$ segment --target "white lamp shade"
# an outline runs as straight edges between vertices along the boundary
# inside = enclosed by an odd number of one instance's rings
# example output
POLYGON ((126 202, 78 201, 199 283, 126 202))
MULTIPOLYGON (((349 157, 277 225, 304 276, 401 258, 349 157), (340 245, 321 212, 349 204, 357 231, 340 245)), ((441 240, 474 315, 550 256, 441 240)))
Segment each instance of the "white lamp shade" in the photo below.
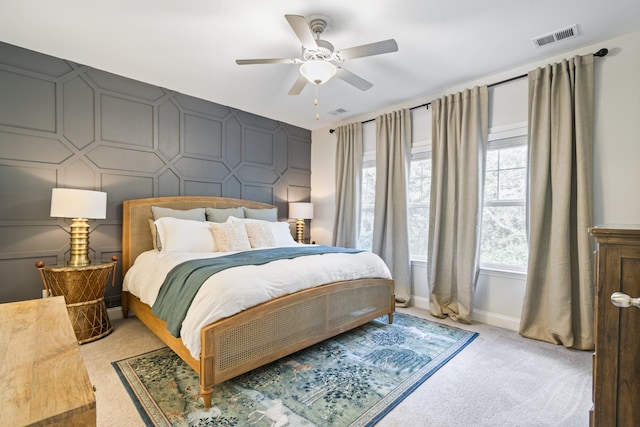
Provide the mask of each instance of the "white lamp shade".
POLYGON ((303 63, 300 67, 300 72, 310 83, 319 85, 324 83, 333 77, 337 71, 336 67, 332 63, 322 60, 315 59, 303 63))
POLYGON ((298 219, 313 219, 313 203, 301 202, 296 202, 294 203, 289 203, 289 218, 298 219))
POLYGON ((54 188, 52 193, 50 217, 102 219, 106 219, 106 206, 107 194, 104 192, 78 189, 54 188))

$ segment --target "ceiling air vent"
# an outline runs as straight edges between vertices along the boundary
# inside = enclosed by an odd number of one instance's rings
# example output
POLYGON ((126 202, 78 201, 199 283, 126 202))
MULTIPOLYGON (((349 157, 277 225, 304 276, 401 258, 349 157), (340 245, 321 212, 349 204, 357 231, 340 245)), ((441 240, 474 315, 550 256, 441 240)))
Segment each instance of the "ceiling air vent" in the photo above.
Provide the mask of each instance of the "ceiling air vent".
POLYGON ((578 25, 573 25, 573 26, 562 29, 549 34, 544 35, 537 37, 532 40, 536 47, 540 47, 563 40, 575 37, 579 35, 579 29, 578 25))
POLYGON ((346 113, 347 111, 349 111, 342 108, 338 108, 338 109, 331 111, 328 112, 328 114, 335 116, 346 113))

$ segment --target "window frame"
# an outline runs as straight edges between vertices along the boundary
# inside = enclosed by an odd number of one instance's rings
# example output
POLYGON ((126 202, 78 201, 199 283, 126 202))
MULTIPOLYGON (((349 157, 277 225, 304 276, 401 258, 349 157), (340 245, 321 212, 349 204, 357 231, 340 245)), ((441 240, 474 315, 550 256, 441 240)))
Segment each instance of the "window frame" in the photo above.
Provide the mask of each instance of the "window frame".
MULTIPOLYGON (((528 142, 527 128, 519 127, 504 135, 496 134, 490 135, 487 147, 487 152, 490 150, 498 150, 507 148, 527 146, 528 142)), ((490 271, 495 271, 520 274, 526 274, 527 265, 517 266, 491 262, 484 262, 480 261, 479 269, 490 271)), ((525 188, 525 194, 523 199, 488 200, 484 196, 483 205, 483 209, 486 207, 506 207, 513 206, 524 207, 526 217, 527 201, 526 186, 525 188)), ((525 187, 528 174, 528 159, 525 168, 525 187)), ((525 218, 525 232, 528 241, 528 226, 525 218)))

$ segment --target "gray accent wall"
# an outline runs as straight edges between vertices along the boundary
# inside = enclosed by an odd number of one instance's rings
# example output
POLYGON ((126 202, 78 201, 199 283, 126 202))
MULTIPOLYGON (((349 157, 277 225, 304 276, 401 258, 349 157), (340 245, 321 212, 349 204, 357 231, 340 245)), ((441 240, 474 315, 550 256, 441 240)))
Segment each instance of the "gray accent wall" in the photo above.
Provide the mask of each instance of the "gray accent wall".
MULTIPOLYGON (((0 303, 41 297, 43 285, 34 263, 41 259, 48 265, 63 265, 68 257, 70 220, 49 217, 51 189, 57 187, 99 190, 107 193, 107 219, 91 221, 90 245, 92 262, 106 261, 121 254, 122 201, 126 199, 178 195, 200 195, 242 198, 278 205, 280 219, 287 218, 287 201, 308 201, 310 196, 311 131, 155 86, 0 42, 0 303)), ((115 288, 107 287, 107 306, 120 305, 121 273, 118 268, 115 288)))

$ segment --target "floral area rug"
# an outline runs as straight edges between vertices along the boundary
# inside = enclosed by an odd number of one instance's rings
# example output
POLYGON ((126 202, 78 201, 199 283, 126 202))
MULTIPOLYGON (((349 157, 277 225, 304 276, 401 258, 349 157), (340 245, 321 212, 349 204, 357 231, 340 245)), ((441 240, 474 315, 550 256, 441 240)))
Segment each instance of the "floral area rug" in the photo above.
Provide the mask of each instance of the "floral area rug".
POLYGON ((198 396, 199 384, 197 374, 167 347, 113 363, 146 424, 152 426, 263 426, 267 427, 304 426, 372 426, 437 370, 452 358, 476 337, 477 333, 471 332, 396 312, 393 325, 388 325, 384 317, 216 386, 212 396, 213 407, 206 410, 198 396))

